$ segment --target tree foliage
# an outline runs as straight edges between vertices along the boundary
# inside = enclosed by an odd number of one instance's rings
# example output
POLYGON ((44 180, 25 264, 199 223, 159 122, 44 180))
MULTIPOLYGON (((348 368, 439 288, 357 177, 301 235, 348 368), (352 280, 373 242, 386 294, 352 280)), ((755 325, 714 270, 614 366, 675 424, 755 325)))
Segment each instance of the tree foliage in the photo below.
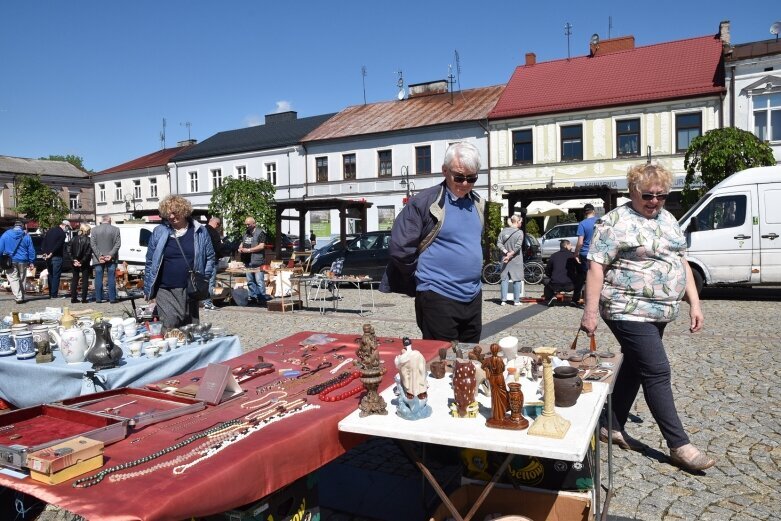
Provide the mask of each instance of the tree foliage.
POLYGON ((729 127, 727 128, 715 129, 693 139, 685 155, 684 166, 687 172, 682 196, 685 205, 690 206, 715 185, 736 172, 753 167, 774 165, 775 161, 771 147, 751 133, 740 129, 729 127))
POLYGON ((485 222, 484 231, 482 239, 482 243, 484 255, 484 262, 491 262, 490 252, 495 245, 498 236, 504 226, 504 220, 502 216, 502 203, 490 202, 487 205, 487 210, 485 218, 485 222))
POLYGON ((222 218, 226 235, 234 239, 240 238, 244 232, 244 219, 248 216, 253 217, 259 226, 272 235, 275 233, 275 213, 273 206, 275 191, 273 184, 266 180, 244 179, 238 179, 228 176, 220 187, 214 189, 209 207, 209 212, 222 218))
POLYGON ((539 226, 534 218, 532 218, 527 220, 525 228, 527 233, 532 236, 537 238, 541 235, 539 226))
POLYGON ((87 171, 87 170, 84 166, 82 157, 74 155, 49 155, 48 157, 44 157, 38 158, 42 160, 60 161, 64 161, 70 163, 80 169, 80 170, 87 171))
POLYGON ((36 220, 40 228, 48 229, 60 223, 69 214, 69 209, 65 202, 54 189, 44 184, 38 175, 19 178, 16 185, 16 192, 17 204, 14 210, 28 219, 36 220))

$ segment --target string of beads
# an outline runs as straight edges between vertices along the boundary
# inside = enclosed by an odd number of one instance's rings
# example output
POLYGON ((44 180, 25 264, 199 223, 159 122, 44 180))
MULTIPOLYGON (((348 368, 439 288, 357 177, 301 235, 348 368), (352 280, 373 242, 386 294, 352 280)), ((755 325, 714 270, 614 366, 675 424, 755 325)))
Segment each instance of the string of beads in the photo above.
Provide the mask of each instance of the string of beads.
POLYGON ((331 385, 318 394, 319 399, 326 402, 334 402, 346 399, 363 391, 364 388, 363 384, 335 396, 329 396, 327 395, 336 390, 347 386, 352 381, 361 377, 361 373, 358 371, 351 373, 348 378, 341 382, 331 385))

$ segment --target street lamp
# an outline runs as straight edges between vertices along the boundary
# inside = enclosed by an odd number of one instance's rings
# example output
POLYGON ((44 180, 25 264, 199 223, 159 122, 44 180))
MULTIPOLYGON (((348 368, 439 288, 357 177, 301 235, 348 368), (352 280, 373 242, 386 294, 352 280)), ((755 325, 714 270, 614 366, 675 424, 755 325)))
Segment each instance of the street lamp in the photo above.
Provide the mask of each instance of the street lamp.
POLYGON ((406 187, 406 199, 408 200, 410 196, 412 191, 415 187, 413 182, 409 178, 409 167, 405 165, 400 167, 402 179, 400 185, 406 187))

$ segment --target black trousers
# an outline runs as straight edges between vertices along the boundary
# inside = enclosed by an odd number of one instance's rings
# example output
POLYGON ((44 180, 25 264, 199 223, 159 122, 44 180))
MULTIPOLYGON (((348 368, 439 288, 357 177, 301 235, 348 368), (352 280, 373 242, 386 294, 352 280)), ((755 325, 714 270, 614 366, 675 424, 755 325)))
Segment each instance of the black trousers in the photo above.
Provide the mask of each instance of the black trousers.
POLYGON ((590 263, 590 262, 585 255, 579 255, 579 261, 577 273, 577 279, 575 282, 572 302, 577 303, 582 297, 582 291, 585 284, 590 263))
POLYGON ((422 333, 422 338, 426 339, 450 341, 455 340, 466 343, 479 343, 482 329, 482 291, 471 302, 462 302, 448 298, 432 291, 421 291, 416 293, 415 308, 417 324, 422 333))
POLYGON ((77 297, 77 289, 79 284, 80 276, 82 285, 81 296, 82 302, 86 302, 88 297, 89 277, 91 268, 89 265, 85 267, 74 267, 72 270, 71 293, 71 300, 75 300, 77 297))
POLYGON ((563 291, 572 291, 574 286, 571 282, 562 284, 560 283, 554 283, 552 282, 544 286, 543 300, 548 301, 555 296, 556 293, 563 291))

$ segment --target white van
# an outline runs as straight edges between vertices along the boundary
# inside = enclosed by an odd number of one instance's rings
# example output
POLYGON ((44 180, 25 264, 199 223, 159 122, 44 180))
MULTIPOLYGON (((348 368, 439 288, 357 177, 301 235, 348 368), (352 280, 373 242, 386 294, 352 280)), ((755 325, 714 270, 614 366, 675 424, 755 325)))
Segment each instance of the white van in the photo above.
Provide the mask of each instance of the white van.
POLYGON ((720 285, 764 285, 781 283, 781 165, 752 168, 733 174, 714 187, 697 202, 678 222, 687 235, 688 249, 687 257, 699 292, 703 286, 720 285))
POLYGON ((128 262, 128 273, 133 275, 142 274, 146 260, 147 248, 153 230, 158 224, 146 223, 121 223, 113 225, 120 229, 121 243, 118 257, 119 263, 128 262))

